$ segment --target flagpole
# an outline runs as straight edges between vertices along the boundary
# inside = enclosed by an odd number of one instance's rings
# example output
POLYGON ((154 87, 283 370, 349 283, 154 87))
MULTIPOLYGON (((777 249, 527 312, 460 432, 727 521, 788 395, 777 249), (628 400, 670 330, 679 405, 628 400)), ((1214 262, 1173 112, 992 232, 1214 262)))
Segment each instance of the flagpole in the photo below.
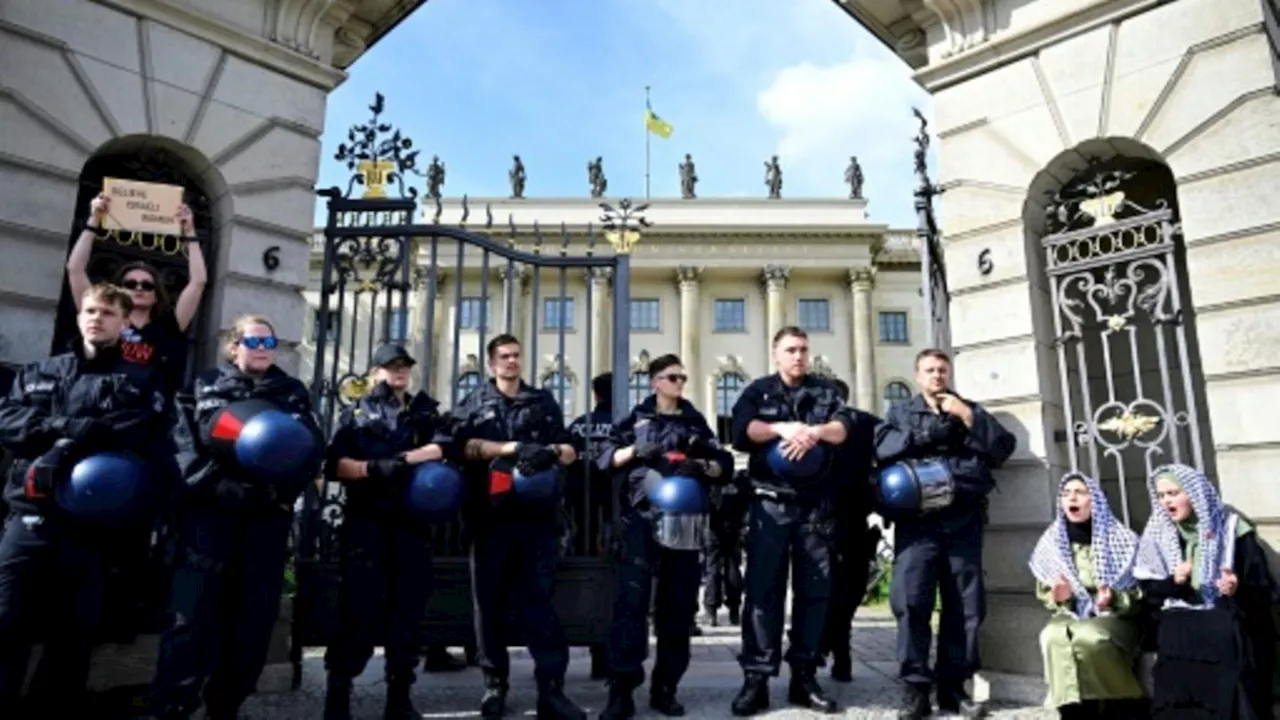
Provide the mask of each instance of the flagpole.
POLYGON ((644 125, 645 143, 645 197, 647 201, 650 197, 650 134, 648 126, 648 119, 647 114, 650 110, 650 85, 645 85, 646 97, 646 116, 644 125))

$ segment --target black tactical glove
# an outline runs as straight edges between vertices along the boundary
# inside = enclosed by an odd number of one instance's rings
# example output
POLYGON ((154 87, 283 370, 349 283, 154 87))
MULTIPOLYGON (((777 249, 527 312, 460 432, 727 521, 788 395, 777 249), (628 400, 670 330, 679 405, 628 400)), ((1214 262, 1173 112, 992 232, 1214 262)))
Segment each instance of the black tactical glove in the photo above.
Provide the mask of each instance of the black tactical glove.
POLYGON ((673 471, 673 475, 682 476, 698 479, 702 479, 705 475, 706 471, 706 463, 693 458, 688 458, 675 464, 673 471))
POLYGON ((530 475, 550 469, 559 461, 559 454, 556 450, 548 446, 531 443, 523 443, 518 446, 516 454, 516 468, 523 475, 530 475))
POLYGON ((64 483, 69 477, 75 462, 72 452, 74 445, 73 441, 66 439, 59 439, 49 451, 32 462, 27 471, 25 479, 24 490, 26 497, 33 500, 44 499, 52 496, 58 486, 64 483))
POLYGON ((633 447, 633 454, 636 459, 645 462, 650 462, 658 459, 662 457, 664 453, 660 445, 650 441, 637 441, 633 447))
POLYGON ((265 501, 265 494, 261 486, 229 478, 222 478, 214 485, 213 490, 215 497, 230 504, 241 507, 265 501))
POLYGON ((953 451, 963 441, 964 433, 964 425, 947 414, 938 418, 926 427, 917 429, 912 432, 912 444, 923 450, 943 453, 953 451))
POLYGON ((410 465, 401 457, 394 457, 367 461, 367 474, 370 479, 382 481, 394 480, 406 472, 410 465))
POLYGON ((691 436, 684 439, 681 443, 681 450, 691 457, 704 458, 708 458, 714 453, 715 449, 709 439, 699 436, 691 436))
POLYGON ((48 421, 48 427, 51 432, 65 438, 79 443, 92 444, 99 444, 107 439, 111 430, 110 426, 100 420, 85 418, 69 418, 59 417, 48 421))

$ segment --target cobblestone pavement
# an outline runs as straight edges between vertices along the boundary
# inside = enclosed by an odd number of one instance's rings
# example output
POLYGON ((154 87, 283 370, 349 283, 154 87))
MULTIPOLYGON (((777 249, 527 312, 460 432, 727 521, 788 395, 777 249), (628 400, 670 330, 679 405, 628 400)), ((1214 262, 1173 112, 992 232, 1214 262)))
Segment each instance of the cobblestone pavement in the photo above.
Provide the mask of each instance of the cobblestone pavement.
MULTIPOLYGON (((819 676, 825 688, 837 698, 843 709, 842 718, 892 719, 901 688, 895 677, 893 623, 884 613, 865 610, 855 624, 853 639, 856 658, 853 683, 835 683, 824 672, 819 676)), ((735 655, 740 644, 738 627, 704 628, 704 636, 694 638, 693 662, 680 687, 679 698, 687 706, 689 719, 729 719, 728 705, 743 679, 735 655)), ((425 718, 476 718, 482 683, 478 669, 472 668, 462 673, 423 675, 414 687, 414 700, 425 718)), ((309 652, 305 658, 303 687, 296 692, 261 695, 250 700, 242 716, 248 720, 310 720, 321 717, 324 689, 323 664, 319 652, 309 652)), ((608 692, 602 682, 589 680, 589 656, 586 648, 574 648, 566 685, 567 693, 595 718, 603 706, 608 692)), ((512 691, 509 700, 510 717, 533 716, 535 693, 532 662, 524 649, 512 649, 512 691)), ((353 706, 355 717, 373 720, 381 717, 385 687, 382 678, 381 658, 375 658, 357 684, 353 706)), ((772 684, 773 709, 759 717, 782 720, 828 716, 786 706, 786 668, 772 684)), ((989 717, 1034 720, 1054 718, 1056 714, 1037 707, 992 706, 989 717)), ((643 689, 636 694, 642 718, 662 718, 645 706, 643 689)))

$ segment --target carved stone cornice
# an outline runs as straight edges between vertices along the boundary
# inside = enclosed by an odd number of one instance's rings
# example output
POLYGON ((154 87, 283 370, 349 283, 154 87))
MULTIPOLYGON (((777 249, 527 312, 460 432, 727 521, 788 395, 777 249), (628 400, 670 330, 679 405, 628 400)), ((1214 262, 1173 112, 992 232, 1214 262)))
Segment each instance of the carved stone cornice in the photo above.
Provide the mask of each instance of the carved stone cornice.
POLYGON ((848 272, 848 276, 850 288, 855 291, 873 290, 876 271, 876 267, 860 267, 858 268, 851 268, 848 272))
POLYGON ((762 272, 762 280, 767 291, 779 291, 784 290, 789 279, 791 268, 788 266, 773 264, 765 266, 762 272))
POLYGON ((700 266, 683 265, 676 268, 676 280, 678 288, 682 290, 695 288, 700 282, 704 274, 704 268, 700 266))
POLYGON ((986 42, 989 36, 992 17, 988 5, 988 0, 923 0, 924 5, 937 19, 942 28, 947 47, 942 53, 943 59, 956 55, 986 42))

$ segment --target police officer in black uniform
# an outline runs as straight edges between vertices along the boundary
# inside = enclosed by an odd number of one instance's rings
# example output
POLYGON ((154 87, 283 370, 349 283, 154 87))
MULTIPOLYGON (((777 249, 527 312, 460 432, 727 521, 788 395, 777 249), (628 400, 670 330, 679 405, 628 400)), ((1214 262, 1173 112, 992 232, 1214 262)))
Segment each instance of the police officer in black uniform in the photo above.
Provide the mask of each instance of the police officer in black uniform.
POLYGON ((464 510, 471 540, 472 589, 480 665, 485 675, 486 691, 481 702, 481 717, 496 718, 505 714, 509 674, 509 660, 504 630, 506 609, 514 609, 535 661, 538 690, 537 712, 540 718, 583 720, 586 714, 562 692, 568 661, 568 645, 560 622, 552 606, 559 539, 557 515, 560 496, 552 502, 522 499, 511 489, 512 467, 524 476, 538 475, 554 467, 571 465, 576 457, 560 406, 548 390, 531 387, 522 381, 521 345, 513 335, 502 334, 491 339, 486 349, 492 379, 466 396, 455 411, 454 437, 464 448, 468 484, 473 491, 471 506, 464 510))
MULTIPOLYGON (((613 515, 612 488, 610 474, 600 469, 598 462, 604 443, 609 440, 613 421, 612 397, 613 372, 605 372, 592 379, 592 389, 594 404, 591 412, 582 414, 570 424, 569 431, 578 458, 570 469, 566 497, 573 522, 596 532, 593 537, 583 539, 594 548, 597 542, 601 548, 608 546, 607 536, 613 515)), ((592 644, 590 650, 592 679, 603 679, 607 677, 607 643, 592 644)), ((577 534, 571 525, 567 542, 571 544, 577 534)))
POLYGON ((650 706, 663 715, 682 716, 685 708, 675 699, 676 689, 690 662, 690 631, 698 604, 701 536, 693 537, 694 547, 677 549, 665 547, 655 538, 656 509, 651 506, 646 490, 654 475, 693 477, 710 484, 727 482, 733 475, 733 457, 721 447, 706 419, 682 394, 689 378, 677 356, 668 353, 651 361, 648 370, 653 393, 635 407, 617 426, 600 460, 600 467, 624 473, 620 501, 623 511, 613 540, 618 567, 618 584, 609 643, 610 697, 600 720, 626 720, 636 715, 632 692, 645 681, 643 663, 648 654, 648 613, 651 593, 655 594, 656 658, 651 680, 650 706))
POLYGON ((373 390, 342 414, 326 455, 326 476, 345 485, 346 501, 340 540, 343 553, 342 578, 337 635, 328 647, 325 660, 329 675, 324 720, 349 720, 352 679, 362 673, 379 641, 384 641, 387 685, 385 719, 416 720, 421 716, 409 697, 419 648, 418 637, 429 596, 432 571, 431 527, 411 518, 405 508, 405 491, 416 465, 453 458, 450 422, 438 412, 438 403, 424 392, 409 394, 410 373, 415 361, 401 344, 387 343, 377 348, 371 359, 373 390))
MULTIPOLYGON (((829 381, 809 374, 809 344, 806 332, 792 325, 779 330, 772 339, 773 360, 778 372, 754 381, 743 390, 732 412, 734 447, 750 454, 749 468, 754 490, 747 549, 746 616, 743 621, 741 663, 745 676, 744 686, 730 707, 735 715, 746 716, 761 712, 769 706, 768 678, 779 673, 784 615, 784 586, 789 564, 792 568, 793 599, 788 663, 792 666, 788 702, 828 713, 837 712, 837 703, 826 695, 814 677, 831 588, 831 546, 835 535, 834 500, 839 478, 832 458, 820 471, 801 481, 780 476, 771 469, 766 457, 773 442, 781 440, 780 450, 789 461, 799 459, 809 452, 827 452, 831 458, 845 441, 871 431, 859 431, 860 426, 875 427, 876 419, 846 407, 829 381)), ((868 441, 865 452, 874 452, 868 441)))
POLYGON ((83 294, 77 316, 80 337, 68 352, 23 368, 0 406, 0 443, 14 456, 4 488, 10 511, 0 543, 0 715, 24 717, 17 706, 33 640, 44 641, 44 652, 28 696, 30 717, 71 717, 89 711, 83 705, 93 640, 100 627, 104 564, 103 541, 109 537, 102 528, 68 516, 53 499, 78 461, 99 451, 129 450, 145 458, 164 429, 162 383, 153 369, 124 360, 118 343, 133 303, 124 291, 109 285, 93 285, 83 294))
POLYGON ((907 684, 900 717, 910 720, 926 717, 932 712, 930 689, 936 683, 938 708, 943 712, 979 718, 985 710, 970 698, 963 685, 979 670, 978 631, 985 614, 982 561, 982 547, 987 495, 994 486, 991 470, 999 467, 1013 454, 1017 439, 978 404, 964 400, 950 391, 951 359, 942 350, 925 349, 915 357, 916 381, 920 394, 888 411, 887 423, 898 431, 883 433, 876 451, 882 466, 904 459, 943 459, 956 486, 951 505, 922 516, 895 518, 894 573, 891 588, 891 606, 897 620, 900 675, 907 684), (936 670, 930 672, 931 619, 937 593, 941 601, 936 670))
MULTIPOLYGON (((872 507, 872 492, 870 481, 874 455, 865 451, 869 443, 874 443, 874 427, 864 423, 860 429, 872 431, 872 437, 852 438, 843 446, 838 458, 839 477, 843 479, 836 496, 836 536, 832 558, 832 594, 823 636, 822 653, 832 657, 831 678, 839 682, 852 682, 852 662, 850 651, 852 622, 857 609, 866 595, 871 561, 881 537, 879 527, 869 525, 868 520, 872 507)), ((833 382, 843 402, 849 402, 849 386, 843 381, 836 378, 833 382)))
POLYGON ((709 530, 704 551, 704 583, 703 606, 711 626, 718 626, 718 609, 722 606, 727 608, 730 625, 739 625, 743 587, 742 565, 743 559, 743 538, 746 516, 753 493, 748 470, 735 471, 732 483, 711 487, 711 506, 709 530))
POLYGON ((251 314, 234 322, 225 348, 226 362, 197 376, 192 392, 178 394, 174 437, 179 451, 177 458, 185 483, 176 511, 178 558, 170 589, 167 627, 161 639, 156 673, 148 700, 154 715, 166 720, 188 719, 200 707, 202 690, 208 720, 234 720, 243 702, 256 690, 279 612, 295 498, 319 471, 324 440, 316 422, 308 388, 274 364, 279 341, 269 319, 251 314), (263 401, 288 414, 311 432, 316 452, 314 465, 298 470, 296 477, 266 480, 217 455, 213 445, 227 417, 222 411, 246 400, 263 401))

